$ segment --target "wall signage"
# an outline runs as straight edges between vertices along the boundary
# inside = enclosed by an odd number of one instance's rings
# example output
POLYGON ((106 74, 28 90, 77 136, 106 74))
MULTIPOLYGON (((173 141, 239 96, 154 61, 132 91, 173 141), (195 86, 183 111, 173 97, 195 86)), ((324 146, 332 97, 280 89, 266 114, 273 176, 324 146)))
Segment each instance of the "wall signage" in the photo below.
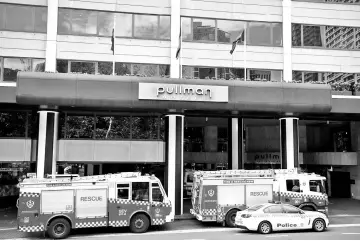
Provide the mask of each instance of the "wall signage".
POLYGON ((209 102, 228 102, 228 86, 218 86, 200 85, 178 84, 147 83, 139 83, 139 99, 148 100, 156 100, 179 101, 186 101, 209 102))
POLYGON ((280 155, 281 154, 276 152, 270 153, 264 153, 261 152, 257 153, 246 153, 245 163, 254 164, 281 164, 280 155))

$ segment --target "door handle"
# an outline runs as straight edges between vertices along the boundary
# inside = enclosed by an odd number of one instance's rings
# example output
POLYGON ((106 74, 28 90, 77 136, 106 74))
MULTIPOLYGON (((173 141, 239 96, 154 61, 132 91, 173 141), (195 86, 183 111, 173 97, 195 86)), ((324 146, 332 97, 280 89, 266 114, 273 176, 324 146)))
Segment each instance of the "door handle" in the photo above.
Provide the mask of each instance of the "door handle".
POLYGON ((119 204, 117 207, 118 209, 122 207, 120 206, 119 204))

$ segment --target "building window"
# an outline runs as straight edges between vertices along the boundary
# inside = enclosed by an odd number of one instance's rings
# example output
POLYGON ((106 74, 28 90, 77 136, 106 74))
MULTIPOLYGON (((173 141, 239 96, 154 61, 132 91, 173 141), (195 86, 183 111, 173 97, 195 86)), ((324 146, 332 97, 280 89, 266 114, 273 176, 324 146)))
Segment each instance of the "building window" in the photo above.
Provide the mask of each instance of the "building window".
POLYGON ((184 129, 184 151, 189 152, 203 152, 204 150, 204 128, 202 127, 188 127, 184 129))
POLYGON ((282 46, 282 23, 260 22, 249 22, 225 20, 208 19, 192 18, 184 17, 181 19, 182 23, 182 39, 186 41, 206 41, 224 43, 230 43, 234 41, 243 33, 246 26, 247 26, 246 33, 247 41, 247 45, 274 46, 282 46))
POLYGON ((345 49, 350 50, 355 49, 359 49, 359 45, 357 41, 360 37, 360 28, 351 27, 333 26, 306 25, 297 24, 292 24, 292 44, 295 48, 297 46, 310 47, 316 47, 332 49, 345 49))
POLYGON ((131 120, 131 116, 96 116, 96 121, 95 138, 98 139, 130 139, 131 120))
POLYGON ((160 138, 158 136, 159 132, 160 122, 160 118, 158 117, 136 116, 134 116, 131 123, 132 127, 131 126, 132 134, 132 138, 135 139, 151 139, 155 140, 160 138))
POLYGON ((232 79, 237 79, 244 80, 244 69, 226 68, 217 68, 217 78, 219 79, 223 79, 227 80, 232 79))
POLYGON ((0 112, 0 137, 6 137, 23 138, 28 137, 28 129, 29 127, 28 112, 22 112, 13 111, 9 112, 0 112))
POLYGON ((360 4, 360 0, 291 0, 294 1, 310 2, 323 3, 327 3, 331 4, 329 3, 342 4, 360 4))
POLYGON ((47 29, 47 7, 42 7, 23 5, 0 4, 0 29, 3 30, 16 31, 23 32, 42 33, 46 33, 47 29))
POLYGON ((32 62, 32 71, 35 72, 45 72, 45 59, 33 59, 32 62))
POLYGON ((91 74, 95 74, 95 62, 76 62, 70 61, 70 72, 73 73, 78 73, 91 74))
POLYGON ((63 35, 98 36, 112 36, 112 31, 114 27, 114 17, 116 20, 115 36, 120 37, 132 37, 144 39, 153 39, 170 40, 170 35, 171 31, 170 24, 170 16, 162 15, 136 14, 108 12, 60 8, 58 15, 58 33, 63 35))
POLYGON ((31 59, 23 58, 4 58, 3 61, 4 65, 3 69, 4 69, 3 81, 16 81, 17 79, 17 74, 19 71, 23 71, 28 72, 32 70, 31 61, 31 59))
POLYGON ((94 129, 95 125, 94 116, 90 116, 70 115, 66 115, 65 121, 66 121, 65 125, 62 127, 66 129, 64 130, 65 138, 90 139, 94 138, 94 129))
POLYGON ((248 78, 252 81, 262 81, 267 82, 265 81, 281 82, 282 80, 282 71, 274 70, 256 70, 252 69, 248 71, 250 72, 248 78))
POLYGON ((227 128, 219 127, 218 130, 218 146, 217 151, 220 152, 227 152, 228 148, 228 130, 227 128))
POLYGON ((131 75, 132 73, 132 71, 131 64, 121 63, 116 63, 115 68, 116 75, 121 75, 119 76, 127 75, 131 75))
POLYGON ((117 184, 117 199, 130 199, 130 188, 129 184, 117 184))

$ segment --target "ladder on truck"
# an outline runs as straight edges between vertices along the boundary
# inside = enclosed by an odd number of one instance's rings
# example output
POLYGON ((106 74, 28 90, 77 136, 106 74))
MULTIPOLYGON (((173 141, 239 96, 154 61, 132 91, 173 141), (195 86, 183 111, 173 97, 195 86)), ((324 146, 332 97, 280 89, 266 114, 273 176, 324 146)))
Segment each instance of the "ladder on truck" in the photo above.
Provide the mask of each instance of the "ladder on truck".
POLYGON ((222 178, 243 177, 274 177, 274 171, 269 169, 270 170, 230 170, 210 171, 198 171, 194 172, 194 176, 202 177, 203 178, 222 178))

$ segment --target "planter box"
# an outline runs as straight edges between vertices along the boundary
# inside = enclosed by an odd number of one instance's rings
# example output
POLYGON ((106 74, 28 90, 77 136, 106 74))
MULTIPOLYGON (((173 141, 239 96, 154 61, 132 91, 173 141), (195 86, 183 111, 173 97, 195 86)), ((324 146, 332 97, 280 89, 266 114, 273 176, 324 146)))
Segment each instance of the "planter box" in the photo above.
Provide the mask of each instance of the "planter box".
POLYGON ((332 91, 332 95, 350 95, 351 96, 352 95, 352 91, 332 91))

